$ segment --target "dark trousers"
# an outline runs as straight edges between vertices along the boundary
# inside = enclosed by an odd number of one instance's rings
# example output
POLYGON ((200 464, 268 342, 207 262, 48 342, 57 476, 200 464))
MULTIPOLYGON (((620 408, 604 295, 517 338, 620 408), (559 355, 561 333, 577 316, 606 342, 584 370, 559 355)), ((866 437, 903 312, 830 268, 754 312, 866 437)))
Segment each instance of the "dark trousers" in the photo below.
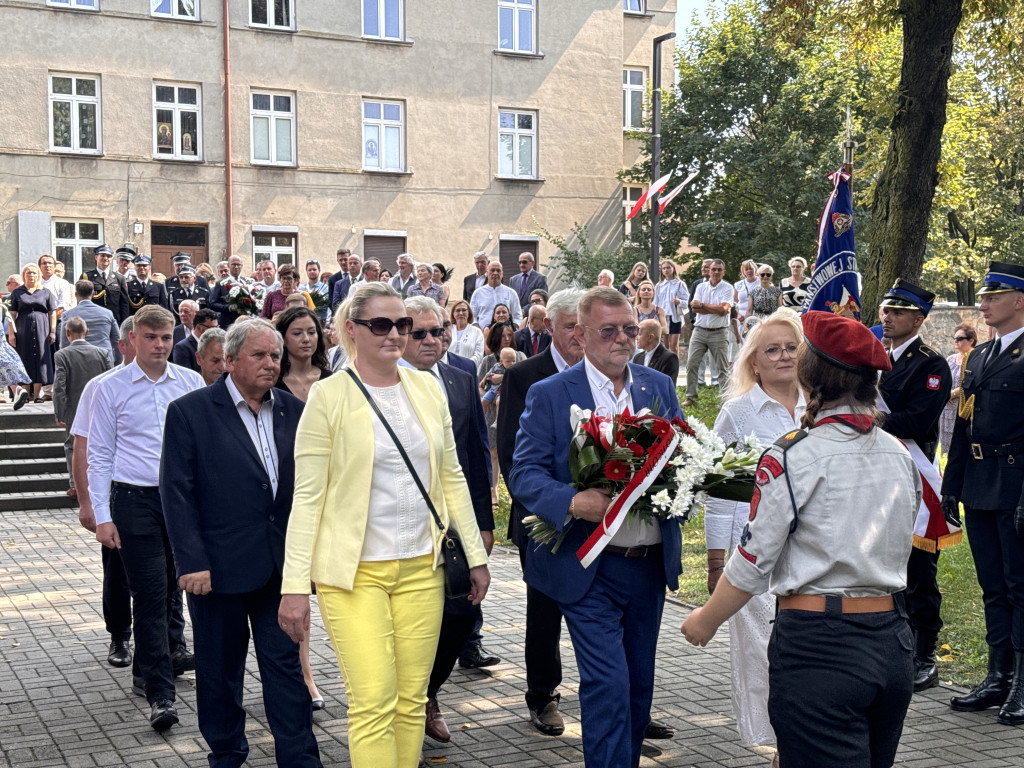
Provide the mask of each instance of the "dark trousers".
POLYGON ((559 603, 575 649, 580 678, 579 690, 585 766, 589 768, 638 768, 644 734, 649 721, 654 686, 656 649, 665 597, 665 573, 661 556, 631 559, 605 553, 592 567, 598 570, 588 592, 576 603, 559 603))
MULTIPOLYGON (((562 680, 562 667, 560 651, 562 612, 557 601, 527 584, 525 644, 524 648, 527 684, 526 703, 531 710, 540 711, 551 701, 558 698, 556 691, 562 680)), ((526 549, 519 549, 520 565, 525 570, 526 549)))
POLYGON ((829 613, 783 610, 778 613, 768 648, 769 672, 769 717, 777 737, 781 768, 820 768, 825 765, 846 768, 891 768, 912 694, 913 637, 906 619, 899 611, 868 614, 841 614, 833 603, 829 613))
POLYGON ((1014 528, 1012 510, 981 510, 965 509, 966 525, 978 580, 983 592, 987 633, 986 639, 989 646, 1003 648, 1012 647, 1016 651, 1024 651, 1024 543, 1018 537, 1014 528))
POLYGON ((111 497, 111 515, 122 542, 121 554, 132 598, 134 636, 136 645, 132 673, 144 679, 147 699, 151 704, 159 700, 175 700, 174 678, 168 639, 170 615, 176 590, 173 559, 163 517, 158 488, 130 486, 114 482, 111 497))
POLYGON ((938 551, 931 553, 914 547, 911 551, 907 571, 907 586, 905 594, 906 609, 910 626, 916 635, 917 655, 923 660, 931 656, 934 651, 938 634, 943 625, 940 614, 941 596, 937 583, 938 551))
MULTIPOLYGON (((105 627, 111 638, 127 642, 131 639, 132 627, 131 596, 120 550, 101 547, 101 558, 103 574, 102 605, 105 627)), ((172 609, 168 619, 168 641, 171 652, 186 648, 184 633, 183 603, 181 589, 174 588, 172 598, 172 609)))
POLYGON ((450 675, 456 662, 470 638, 478 622, 482 617, 478 606, 474 606, 464 598, 454 600, 446 598, 437 649, 428 684, 427 694, 428 698, 435 698, 439 691, 450 675))
POLYGON ((263 698, 268 724, 274 739, 277 765, 289 768, 321 768, 318 746, 312 731, 311 699, 302 676, 297 647, 278 625, 281 579, 276 574, 265 586, 253 592, 226 595, 213 592, 204 596, 188 595, 196 656, 196 685, 199 728, 210 749, 209 764, 212 768, 237 768, 245 762, 249 749, 245 733, 246 712, 243 707, 243 683, 250 636, 253 642, 263 688, 263 698))

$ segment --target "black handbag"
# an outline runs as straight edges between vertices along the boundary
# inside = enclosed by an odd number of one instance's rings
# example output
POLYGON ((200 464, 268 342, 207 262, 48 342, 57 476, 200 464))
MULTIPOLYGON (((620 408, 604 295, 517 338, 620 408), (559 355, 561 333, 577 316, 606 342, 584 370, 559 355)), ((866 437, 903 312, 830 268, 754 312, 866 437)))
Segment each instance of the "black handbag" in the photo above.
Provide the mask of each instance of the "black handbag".
POLYGON ((445 573, 445 594, 447 598, 466 598, 473 588, 470 576, 470 569, 463 545, 457 531, 451 526, 445 528, 428 494, 402 444, 362 382, 350 367, 345 370, 360 389, 372 409, 392 439, 425 501, 442 536, 441 542, 445 573))

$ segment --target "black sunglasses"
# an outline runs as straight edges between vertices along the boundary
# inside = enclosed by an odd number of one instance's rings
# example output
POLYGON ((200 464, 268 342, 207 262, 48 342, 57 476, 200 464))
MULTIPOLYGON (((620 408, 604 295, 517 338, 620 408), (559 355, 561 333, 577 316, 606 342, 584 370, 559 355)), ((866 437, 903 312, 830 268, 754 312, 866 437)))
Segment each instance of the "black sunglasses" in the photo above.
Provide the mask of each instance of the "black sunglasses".
POLYGON ((613 327, 594 328, 589 326, 584 326, 598 332, 604 341, 610 341, 616 338, 620 331, 630 339, 635 339, 639 334, 641 328, 637 325, 630 325, 621 328, 613 327))
POLYGON ((954 336, 952 341, 957 342, 968 341, 970 337, 962 336, 954 336))
POLYGON ((395 321, 385 317, 379 317, 368 320, 349 318, 353 323, 367 327, 373 335, 380 336, 388 336, 393 328, 397 329, 399 335, 408 335, 413 327, 413 319, 410 317, 403 317, 395 321))
POLYGON ((434 338, 441 338, 445 332, 443 327, 428 329, 422 329, 414 331, 409 334, 411 338, 417 341, 421 341, 425 339, 428 334, 434 338))

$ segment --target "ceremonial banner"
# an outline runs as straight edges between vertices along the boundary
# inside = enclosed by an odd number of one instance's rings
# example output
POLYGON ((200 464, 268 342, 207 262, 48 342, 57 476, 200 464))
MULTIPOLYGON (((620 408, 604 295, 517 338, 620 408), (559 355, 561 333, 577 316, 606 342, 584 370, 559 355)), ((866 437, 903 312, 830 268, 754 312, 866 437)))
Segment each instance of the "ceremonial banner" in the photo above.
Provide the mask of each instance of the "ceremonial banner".
POLYGON ((851 175, 848 171, 841 169, 827 177, 834 183, 834 188, 827 201, 819 222, 817 256, 806 298, 803 302, 801 311, 826 311, 860 320, 860 278, 855 250, 854 228, 850 182, 851 175))

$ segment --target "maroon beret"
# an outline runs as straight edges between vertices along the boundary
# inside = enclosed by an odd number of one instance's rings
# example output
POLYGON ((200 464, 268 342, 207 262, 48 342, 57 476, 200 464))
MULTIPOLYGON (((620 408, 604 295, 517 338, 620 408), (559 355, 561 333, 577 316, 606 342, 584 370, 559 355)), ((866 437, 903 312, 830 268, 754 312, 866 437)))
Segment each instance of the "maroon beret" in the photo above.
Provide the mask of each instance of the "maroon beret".
POLYGON ((871 370, 890 371, 892 366, 887 352, 880 342, 868 328, 852 319, 826 311, 807 311, 801 317, 806 342, 809 348, 820 357, 846 370, 859 373, 871 370))

